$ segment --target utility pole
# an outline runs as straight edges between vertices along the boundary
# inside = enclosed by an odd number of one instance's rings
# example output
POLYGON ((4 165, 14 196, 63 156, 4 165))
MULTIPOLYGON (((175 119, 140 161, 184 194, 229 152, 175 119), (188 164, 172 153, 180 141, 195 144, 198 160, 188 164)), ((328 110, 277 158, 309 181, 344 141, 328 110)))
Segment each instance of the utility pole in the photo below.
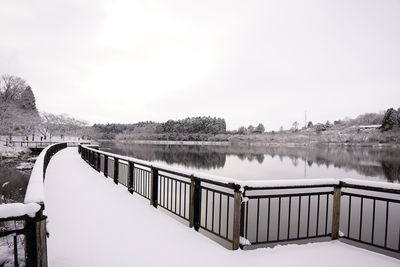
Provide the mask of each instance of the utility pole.
POLYGON ((305 110, 305 128, 307 128, 307 113, 305 110))

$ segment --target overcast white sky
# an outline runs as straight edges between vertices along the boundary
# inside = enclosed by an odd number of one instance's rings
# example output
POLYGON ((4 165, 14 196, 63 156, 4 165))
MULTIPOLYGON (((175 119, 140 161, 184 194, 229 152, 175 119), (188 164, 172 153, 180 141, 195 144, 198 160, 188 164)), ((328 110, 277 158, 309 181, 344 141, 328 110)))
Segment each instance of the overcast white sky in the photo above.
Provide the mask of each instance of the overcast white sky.
POLYGON ((0 74, 14 74, 26 79, 33 87, 39 110, 56 113, 67 113, 92 123, 121 122, 134 122, 146 120, 162 121, 193 116, 211 115, 225 118, 229 129, 261 122, 269 129, 278 129, 282 124, 286 129, 296 120, 303 124, 305 109, 313 122, 338 119, 366 112, 375 112, 400 105, 400 0, 332 0, 328 1, 206 0, 191 1, 187 0, 112 0, 108 1, 78 0, 38 0, 32 1, 2 0, 0 4, 0 74))

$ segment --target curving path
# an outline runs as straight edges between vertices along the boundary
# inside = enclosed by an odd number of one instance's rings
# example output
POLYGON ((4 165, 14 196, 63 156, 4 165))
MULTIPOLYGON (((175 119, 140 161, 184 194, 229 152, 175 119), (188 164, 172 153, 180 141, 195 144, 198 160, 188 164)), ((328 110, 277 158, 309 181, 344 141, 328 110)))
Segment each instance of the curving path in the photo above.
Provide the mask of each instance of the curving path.
POLYGON ((358 266, 369 267, 382 266, 389 267, 400 266, 399 260, 344 244, 338 241, 300 245, 278 246, 274 248, 249 251, 230 251, 152 207, 138 195, 131 195, 124 189, 91 168, 80 158, 76 148, 68 148, 56 154, 51 161, 47 171, 45 184, 46 204, 46 212, 48 216, 48 230, 50 234, 48 241, 49 267, 95 267, 108 266, 112 267, 137 266, 187 267, 222 266, 246 266, 250 267, 263 266, 303 266, 307 267, 318 266, 358 266))

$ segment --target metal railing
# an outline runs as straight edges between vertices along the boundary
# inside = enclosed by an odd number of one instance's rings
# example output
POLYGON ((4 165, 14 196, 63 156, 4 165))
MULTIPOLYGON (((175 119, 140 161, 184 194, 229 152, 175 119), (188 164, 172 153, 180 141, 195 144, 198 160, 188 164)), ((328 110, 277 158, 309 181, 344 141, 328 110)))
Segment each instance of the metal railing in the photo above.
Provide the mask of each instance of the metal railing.
POLYGON ((346 191, 341 191, 341 214, 342 218, 341 223, 342 237, 346 239, 386 250, 399 253, 400 249, 400 191, 395 189, 382 188, 360 185, 349 184, 342 182, 342 189, 346 191))
POLYGON ((100 151, 96 147, 78 146, 81 157, 96 170, 113 179, 116 184, 122 184, 132 193, 134 192, 149 200, 154 207, 160 207, 186 222, 197 231, 203 231, 215 238, 229 243, 232 249, 255 247, 268 244, 329 237, 333 239, 343 238, 398 253, 400 252, 400 189, 393 189, 353 184, 337 180, 308 185, 250 186, 244 181, 212 179, 206 175, 194 174, 184 170, 178 170, 141 160, 100 151), (372 201, 371 212, 367 212, 367 206, 372 201), (356 204, 355 199, 361 199, 356 204))
MULTIPOLYGON (((42 196, 42 191, 36 192, 37 188, 43 189, 43 183, 48 164, 53 156, 62 149, 67 147, 67 143, 59 143, 48 147, 38 158, 35 164, 39 164, 42 166, 35 166, 31 176, 25 198, 25 204, 19 204, 28 206, 34 203, 38 208, 37 212, 31 217, 25 214, 20 216, 18 215, 0 219, 0 238, 4 238, 13 237, 14 266, 19 266, 20 263, 18 257, 19 251, 23 250, 23 257, 26 266, 31 267, 38 266, 43 267, 47 267, 47 244, 46 240, 47 236, 46 225, 46 216, 42 213, 45 207, 44 202, 44 196, 42 196), (41 177, 32 177, 39 174, 41 177), (18 241, 18 237, 20 237, 19 243, 18 241), (34 169, 37 168, 37 173, 34 169)), ((2 204, 1 206, 6 207, 6 205, 15 205, 13 204, 2 204)))
POLYGON ((331 236, 332 232, 333 193, 334 184, 327 184, 325 185, 286 186, 266 187, 253 187, 245 186, 244 196, 246 200, 243 206, 243 229, 242 233, 244 238, 253 245, 283 242, 331 236))
MULTIPOLYGON (((8 141, 9 144, 13 146, 21 147, 38 148, 43 148, 54 144, 58 144, 61 142, 53 141, 8 141)), ((79 145, 77 144, 90 145, 91 143, 90 141, 84 142, 86 141, 69 141, 64 143, 68 143, 69 145, 74 144, 79 145)))

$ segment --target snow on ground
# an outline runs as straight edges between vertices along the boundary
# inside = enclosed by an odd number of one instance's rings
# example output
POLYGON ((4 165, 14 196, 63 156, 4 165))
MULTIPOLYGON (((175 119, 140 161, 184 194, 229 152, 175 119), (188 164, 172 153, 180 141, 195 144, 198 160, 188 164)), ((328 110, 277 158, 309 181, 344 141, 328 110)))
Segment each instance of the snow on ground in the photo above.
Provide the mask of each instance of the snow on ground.
POLYGON ((278 246, 274 248, 245 251, 229 251, 213 241, 176 221, 159 210, 152 207, 138 195, 131 195, 122 186, 117 186, 109 179, 98 173, 81 160, 76 148, 67 148, 57 153, 51 161, 47 171, 45 183, 46 205, 46 212, 48 216, 48 228, 50 235, 48 242, 49 267, 90 266, 159 266, 168 267, 191 266, 195 267, 214 266, 320 266, 375 266, 400 266, 399 260, 365 250, 336 241, 299 245, 278 246))
POLYGON ((0 207, 0 218, 18 217, 21 216, 27 215, 31 217, 35 217, 35 215, 40 209, 40 205, 36 203, 30 203, 26 204, 20 203, 9 203, 5 204, 1 204, 0 207))
POLYGON ((30 150, 25 147, 10 147, 0 143, 0 160, 3 156, 3 158, 16 158, 20 156, 22 154, 30 152, 28 151, 30 150))

